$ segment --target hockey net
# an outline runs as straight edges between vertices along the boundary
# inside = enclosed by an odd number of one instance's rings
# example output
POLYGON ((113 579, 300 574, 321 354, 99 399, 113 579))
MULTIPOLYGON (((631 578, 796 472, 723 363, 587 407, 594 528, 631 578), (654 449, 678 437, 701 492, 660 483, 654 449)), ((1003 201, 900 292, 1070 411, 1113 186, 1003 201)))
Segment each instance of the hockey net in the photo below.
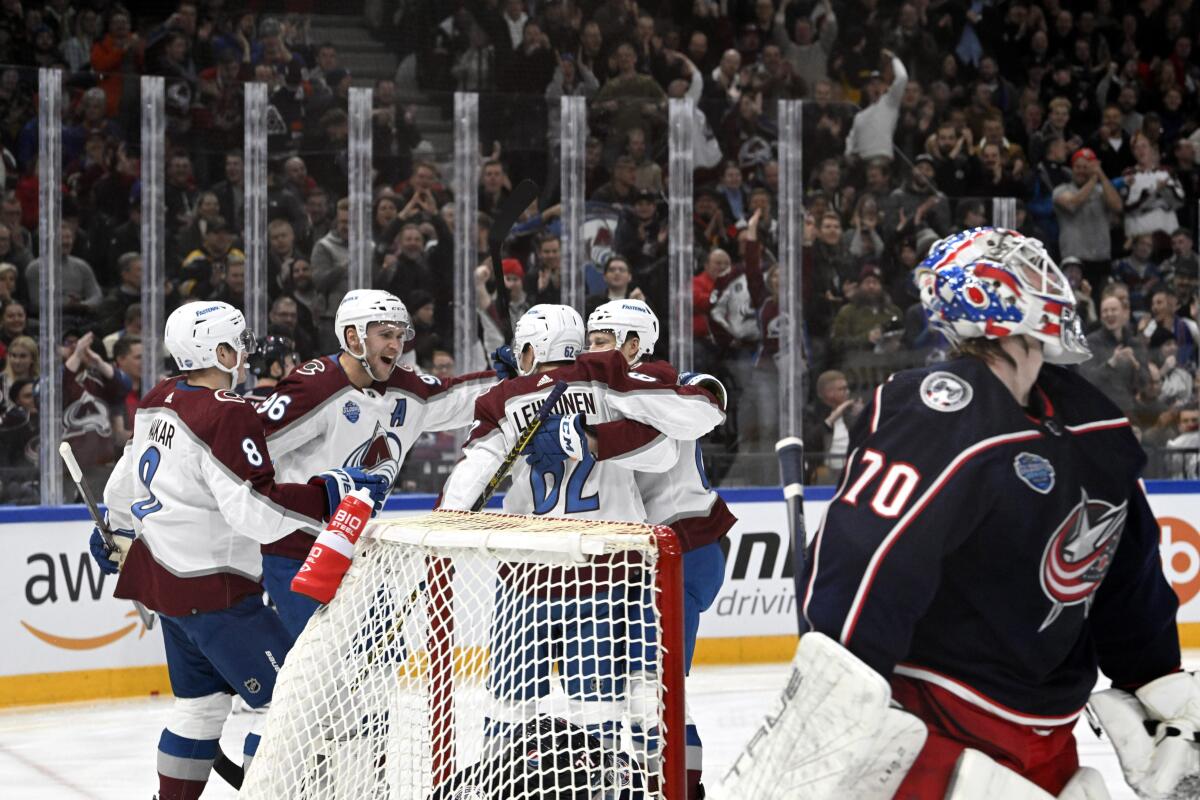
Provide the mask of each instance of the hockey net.
POLYGON ((536 518, 465 512, 435 512, 426 516, 374 522, 359 544, 354 562, 332 602, 317 611, 292 649, 279 676, 264 733, 240 796, 254 800, 400 800, 606 798, 617 800, 685 797, 683 681, 682 587, 678 544, 669 529, 636 524, 536 518))

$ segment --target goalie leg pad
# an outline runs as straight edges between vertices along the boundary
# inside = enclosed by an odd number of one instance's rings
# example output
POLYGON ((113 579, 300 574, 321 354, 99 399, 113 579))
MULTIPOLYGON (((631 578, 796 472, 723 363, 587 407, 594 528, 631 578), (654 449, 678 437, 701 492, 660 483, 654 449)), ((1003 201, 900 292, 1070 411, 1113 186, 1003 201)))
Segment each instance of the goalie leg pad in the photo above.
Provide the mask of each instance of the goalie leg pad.
POLYGON ((906 713, 890 708, 891 692, 885 679, 826 635, 812 631, 802 636, 783 693, 712 796, 716 800, 753 797, 764 800, 804 797, 810 799, 853 797, 863 800, 891 798, 897 780, 873 783, 881 773, 903 775, 924 744, 925 727, 906 713), (880 741, 880 730, 896 732, 880 741))

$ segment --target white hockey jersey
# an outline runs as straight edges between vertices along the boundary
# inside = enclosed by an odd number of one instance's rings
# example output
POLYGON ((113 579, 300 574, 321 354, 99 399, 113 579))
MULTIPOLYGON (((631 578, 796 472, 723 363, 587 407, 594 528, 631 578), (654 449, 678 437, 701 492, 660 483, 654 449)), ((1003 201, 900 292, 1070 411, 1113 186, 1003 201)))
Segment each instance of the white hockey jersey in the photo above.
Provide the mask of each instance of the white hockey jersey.
POLYGON ((228 608, 244 596, 262 591, 260 545, 280 538, 299 528, 318 532, 327 509, 323 482, 297 484, 277 483, 259 420, 252 406, 232 392, 193 387, 180 377, 162 381, 138 404, 132 438, 105 487, 104 498, 112 527, 134 530, 138 535, 124 563, 114 596, 136 600, 163 614, 178 615, 228 608))
MULTIPOLYGON (((497 382, 494 372, 473 373, 446 381, 430 375, 422 375, 403 365, 397 366, 388 380, 360 390, 351 383, 336 356, 326 356, 306 362, 277 384, 274 393, 259 405, 258 412, 279 474, 283 480, 299 480, 334 467, 370 467, 392 458, 401 466, 413 444, 422 433, 466 427, 473 421, 475 400, 497 382)), ((266 546, 262 552, 303 560, 314 542, 312 534, 299 530, 296 535, 266 546)))
POLYGON ((566 461, 553 471, 544 473, 531 469, 526 459, 519 458, 512 469, 512 485, 504 497, 503 509, 509 513, 645 522, 647 513, 635 484, 634 471, 661 472, 675 463, 678 453, 676 440, 694 440, 722 422, 724 415, 707 394, 695 389, 665 384, 647 375, 631 372, 622 355, 616 351, 582 354, 574 364, 547 372, 504 381, 488 392, 477 402, 475 426, 464 448, 464 456, 444 486, 441 508, 469 509, 557 381, 565 381, 569 387, 551 413, 583 413, 589 426, 621 420, 642 425, 623 425, 598 438, 598 452, 581 461, 566 461), (637 446, 629 445, 626 436, 640 437, 637 446))

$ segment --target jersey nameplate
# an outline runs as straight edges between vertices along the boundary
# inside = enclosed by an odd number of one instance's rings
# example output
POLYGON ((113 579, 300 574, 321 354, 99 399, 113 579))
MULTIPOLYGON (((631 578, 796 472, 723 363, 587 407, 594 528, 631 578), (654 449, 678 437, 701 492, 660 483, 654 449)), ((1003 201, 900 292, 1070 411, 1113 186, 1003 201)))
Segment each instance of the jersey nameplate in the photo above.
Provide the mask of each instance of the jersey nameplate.
POLYGON ((973 399, 973 389, 970 384, 955 374, 943 371, 930 373, 923 381, 920 387, 920 396, 925 405, 937 412, 954 412, 966 407, 973 399))

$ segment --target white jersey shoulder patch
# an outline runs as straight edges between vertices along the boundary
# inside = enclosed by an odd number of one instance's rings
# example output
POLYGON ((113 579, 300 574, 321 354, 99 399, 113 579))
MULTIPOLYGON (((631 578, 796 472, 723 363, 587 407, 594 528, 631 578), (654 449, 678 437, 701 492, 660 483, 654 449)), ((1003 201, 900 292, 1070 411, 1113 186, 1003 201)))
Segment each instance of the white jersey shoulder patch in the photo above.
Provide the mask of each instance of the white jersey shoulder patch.
POLYGON ((935 411, 944 412, 956 412, 966 407, 973 400, 973 387, 958 375, 944 371, 938 371, 930 374, 921 382, 919 393, 924 404, 935 411))

